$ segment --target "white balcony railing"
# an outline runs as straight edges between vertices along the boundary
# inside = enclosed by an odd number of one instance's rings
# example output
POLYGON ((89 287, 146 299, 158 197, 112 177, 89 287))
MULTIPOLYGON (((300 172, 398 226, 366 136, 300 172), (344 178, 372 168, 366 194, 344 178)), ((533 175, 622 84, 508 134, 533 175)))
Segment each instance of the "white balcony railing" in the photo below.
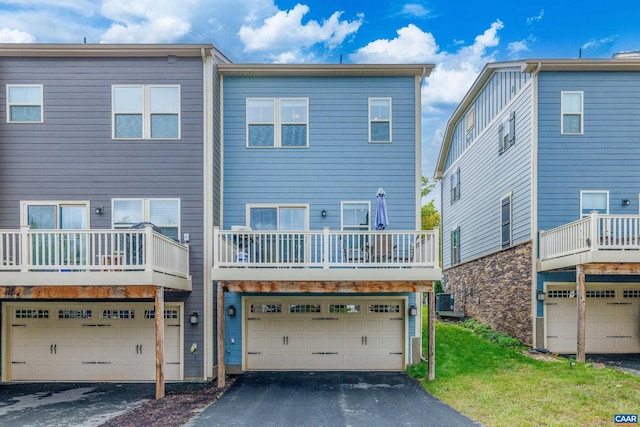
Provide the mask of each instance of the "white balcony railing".
POLYGON ((31 229, 26 226, 18 230, 8 230, 0 231, 0 272, 5 271, 31 272, 38 271, 152 271, 183 278, 189 278, 189 247, 153 231, 151 226, 138 230, 47 230, 31 229))
POLYGON ((249 267, 266 268, 297 267, 320 268, 349 267, 378 267, 382 268, 405 267, 439 268, 438 254, 439 247, 437 230, 428 231, 333 231, 326 229, 319 231, 235 231, 220 230, 217 226, 214 230, 214 268, 227 267, 249 267))
POLYGON ((539 235, 539 259, 545 260, 567 256, 589 251, 608 250, 640 250, 640 215, 600 215, 593 213, 587 217, 547 231, 541 231, 539 235))

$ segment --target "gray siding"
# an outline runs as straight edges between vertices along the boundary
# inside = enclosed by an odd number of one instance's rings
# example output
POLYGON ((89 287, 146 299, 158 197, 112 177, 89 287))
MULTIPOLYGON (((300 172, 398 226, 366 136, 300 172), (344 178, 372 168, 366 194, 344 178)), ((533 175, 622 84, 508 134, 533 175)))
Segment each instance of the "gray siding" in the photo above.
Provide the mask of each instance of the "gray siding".
MULTIPOLYGON (((451 230, 460 227, 460 262, 466 262, 501 249, 501 221, 500 198, 508 193, 512 192, 512 245, 524 242, 531 238, 531 140, 532 85, 523 86, 514 96, 511 103, 506 103, 503 97, 484 93, 495 89, 495 85, 489 82, 477 99, 492 100, 497 104, 491 105, 478 104, 477 111, 492 111, 492 117, 482 114, 483 131, 478 134, 462 155, 446 169, 441 182, 442 196, 443 240, 443 268, 451 267, 451 230), (499 143, 498 132, 499 127, 509 116, 511 112, 515 112, 515 144, 503 153, 499 154, 499 143), (451 176, 460 167, 460 199, 452 203, 451 198, 451 176)), ((500 87, 509 86, 499 75, 500 87)), ((521 78, 516 78, 515 82, 521 82, 521 78)))
POLYGON ((414 77, 370 78, 319 77, 315 78, 250 78, 224 77, 224 227, 246 224, 245 207, 247 203, 308 203, 310 207, 310 228, 317 230, 325 227, 340 229, 340 201, 370 201, 373 215, 377 188, 382 187, 386 190, 390 223, 389 230, 415 230, 417 213, 416 198, 416 108, 415 81, 414 77), (292 149, 246 149, 245 103, 247 97, 309 97, 309 147, 292 149), (368 144, 368 97, 392 97, 393 142, 386 144, 368 144), (320 214, 324 208, 328 213, 324 219, 320 214))
POLYGON ((639 214, 638 195, 640 191, 640 172, 638 160, 640 156, 640 72, 542 72, 539 78, 539 120, 538 201, 539 229, 546 230, 576 220, 580 217, 580 190, 608 190, 610 199, 609 212, 613 214, 639 214), (561 91, 584 91, 584 135, 560 135, 560 96, 561 91), (631 205, 622 206, 622 199, 630 199, 631 205))
MULTIPOLYGON (((167 300, 185 302, 184 314, 203 311, 202 254, 203 232, 203 160, 203 70, 201 58, 178 58, 174 64, 163 58, 0 58, 0 178, 2 185, 0 192, 0 228, 18 228, 20 224, 19 202, 27 200, 89 200, 92 207, 105 206, 103 215, 91 213, 90 228, 111 228, 111 199, 121 197, 177 197, 181 199, 181 232, 190 234, 190 267, 193 279, 193 292, 167 294, 167 300), (111 140, 111 84, 181 84, 181 120, 182 138, 178 140, 141 140, 133 141, 111 140), (44 124, 6 124, 6 84, 44 84, 44 124)), ((195 342, 203 349, 202 324, 194 327, 185 323, 185 378, 202 376, 202 361, 196 360, 189 354, 190 343, 195 342)))

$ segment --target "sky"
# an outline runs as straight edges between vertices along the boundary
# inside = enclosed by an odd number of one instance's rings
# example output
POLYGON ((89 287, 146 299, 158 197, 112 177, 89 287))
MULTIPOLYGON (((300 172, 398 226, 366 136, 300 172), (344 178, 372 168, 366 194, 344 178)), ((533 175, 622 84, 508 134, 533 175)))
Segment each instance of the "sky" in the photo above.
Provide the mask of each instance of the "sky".
POLYGON ((559 0, 530 2, 493 1, 409 0, 403 1, 355 0, 85 0, 0 0, 0 43, 84 43, 140 43, 211 43, 234 62, 267 63, 374 63, 407 63, 434 64, 435 68, 422 87, 422 174, 432 178, 447 120, 486 63, 531 58, 609 58, 616 52, 640 50, 640 2, 625 0, 594 1, 584 0, 579 3, 559 0))

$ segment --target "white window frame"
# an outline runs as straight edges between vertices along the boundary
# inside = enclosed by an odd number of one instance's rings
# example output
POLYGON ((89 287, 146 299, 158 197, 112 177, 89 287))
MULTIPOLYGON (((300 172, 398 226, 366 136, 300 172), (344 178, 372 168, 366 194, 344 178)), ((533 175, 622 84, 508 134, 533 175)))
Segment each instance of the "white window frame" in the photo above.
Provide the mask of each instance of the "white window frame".
POLYGON ((80 206, 85 208, 85 218, 87 229, 90 229, 90 201, 77 201, 55 200, 30 200, 26 201, 20 201, 20 223, 24 226, 28 226, 28 206, 56 206, 56 229, 60 229, 59 221, 60 207, 65 206, 80 206))
POLYGON ((246 148, 257 149, 271 149, 275 148, 292 149, 304 149, 309 147, 309 98, 303 97, 264 98, 256 97, 248 97, 245 101, 245 122, 246 148), (249 129, 251 124, 273 124, 274 140, 273 145, 267 146, 251 146, 249 129), (251 101, 272 101, 274 108, 273 115, 274 119, 273 122, 249 122, 249 109, 251 101), (283 122, 281 110, 283 101, 304 101, 306 110, 306 120, 303 122, 283 122), (306 129, 305 141, 305 145, 297 146, 282 145, 282 126, 287 124, 294 125, 305 125, 306 129))
POLYGON ((280 223, 279 212, 281 208, 288 209, 304 209, 305 213, 305 220, 304 229, 298 231, 304 231, 309 230, 309 204, 283 203, 257 203, 253 204, 246 204, 245 209, 246 227, 251 227, 251 209, 258 208, 267 208, 265 209, 274 208, 277 210, 276 217, 276 231, 280 229, 280 223))
POLYGON ((349 225, 345 225, 344 218, 344 204, 367 204, 367 214, 368 222, 366 230, 371 230, 371 225, 372 221, 371 216, 371 201, 355 200, 348 200, 346 201, 341 201, 340 213, 341 225, 341 231, 359 231, 363 230, 362 226, 349 225))
MULTIPOLYGON (((181 214, 181 198, 172 198, 168 197, 164 198, 121 198, 117 197, 111 199, 111 221, 112 229, 126 229, 130 227, 130 225, 125 226, 123 225, 117 225, 115 222, 115 203, 118 201, 142 201, 142 218, 141 222, 150 222, 150 218, 151 210, 150 206, 152 201, 176 201, 177 203, 178 214, 177 223, 177 235, 179 240, 182 236, 181 231, 181 223, 182 219, 181 214)), ((172 225, 158 224, 153 224, 161 228, 172 228, 172 225)))
MULTIPOLYGON (((111 94, 112 108, 112 140, 181 140, 181 85, 177 84, 118 84, 112 86, 111 94), (116 112, 115 107, 115 91, 119 88, 135 88, 142 89, 143 93, 142 128, 142 135, 140 138, 116 137, 116 113, 121 114, 127 114, 127 112, 120 111, 116 112), (151 109, 150 94, 152 88, 173 88, 177 89, 177 111, 172 113, 164 112, 159 112, 156 114, 166 114, 177 115, 177 137, 173 138, 165 137, 152 137, 151 132, 151 118, 154 113, 151 109)), ((131 114, 139 114, 139 112, 130 111, 131 114)))
POLYGON ((14 124, 23 124, 44 123, 44 113, 43 90, 43 85, 39 84, 6 84, 6 122, 14 124), (34 87, 40 89, 40 104, 11 102, 10 97, 10 88, 32 88, 34 87), (11 120, 11 106, 21 106, 23 107, 36 106, 40 108, 40 120, 32 121, 25 121, 11 120))
POLYGON ((584 132, 584 91, 561 91, 561 114, 560 119, 561 135, 582 135, 584 132), (580 112, 564 112, 564 94, 580 94, 580 112), (579 115, 580 119, 580 132, 565 132, 564 125, 564 115, 579 115))
POLYGON ((475 106, 472 106, 466 114, 465 117, 465 132, 468 133, 475 127, 475 106))
POLYGON ((579 217, 581 218, 585 217, 589 215, 589 213, 585 214, 583 214, 583 195, 586 194, 602 194, 602 193, 606 194, 606 210, 605 215, 610 213, 609 212, 609 207, 610 203, 609 192, 608 190, 581 190, 580 193, 580 206, 579 217))
POLYGON ((368 116, 369 120, 368 133, 368 142, 371 143, 382 143, 380 144, 392 143, 393 138, 392 123, 393 112, 392 109, 392 97, 372 97, 368 99, 368 116), (387 101, 388 103, 389 115, 388 119, 384 119, 380 118, 372 117, 372 101, 387 101), (375 123, 388 123, 389 131, 389 136, 388 140, 372 140, 372 125, 375 123))
POLYGON ((513 243, 513 202, 512 191, 500 197, 500 203, 499 207, 500 213, 499 215, 500 219, 500 248, 505 249, 511 247, 513 243), (508 244, 503 243, 502 229, 503 225, 502 208, 503 202, 505 199, 509 199, 509 240, 508 244))

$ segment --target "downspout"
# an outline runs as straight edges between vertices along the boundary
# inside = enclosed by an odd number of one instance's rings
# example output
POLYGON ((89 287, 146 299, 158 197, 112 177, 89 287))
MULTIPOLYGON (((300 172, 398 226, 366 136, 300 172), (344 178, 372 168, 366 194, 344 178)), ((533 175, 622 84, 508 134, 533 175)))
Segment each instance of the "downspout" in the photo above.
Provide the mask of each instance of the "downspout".
MULTIPOLYGON (((537 270, 538 248, 539 244, 538 239, 538 209, 537 202, 538 198, 537 191, 537 171, 538 149, 538 77, 542 67, 542 63, 538 62, 537 66, 533 73, 532 92, 531 133, 532 137, 531 144, 531 230, 532 243, 531 264, 531 280, 532 322, 533 326, 532 331, 532 340, 535 347, 540 348, 545 348, 545 341, 542 337, 542 342, 538 342, 538 303, 536 295, 537 293, 537 270)), ((542 326, 542 335, 544 337, 544 326, 542 326)), ((545 314, 543 309, 543 320, 545 314)))

